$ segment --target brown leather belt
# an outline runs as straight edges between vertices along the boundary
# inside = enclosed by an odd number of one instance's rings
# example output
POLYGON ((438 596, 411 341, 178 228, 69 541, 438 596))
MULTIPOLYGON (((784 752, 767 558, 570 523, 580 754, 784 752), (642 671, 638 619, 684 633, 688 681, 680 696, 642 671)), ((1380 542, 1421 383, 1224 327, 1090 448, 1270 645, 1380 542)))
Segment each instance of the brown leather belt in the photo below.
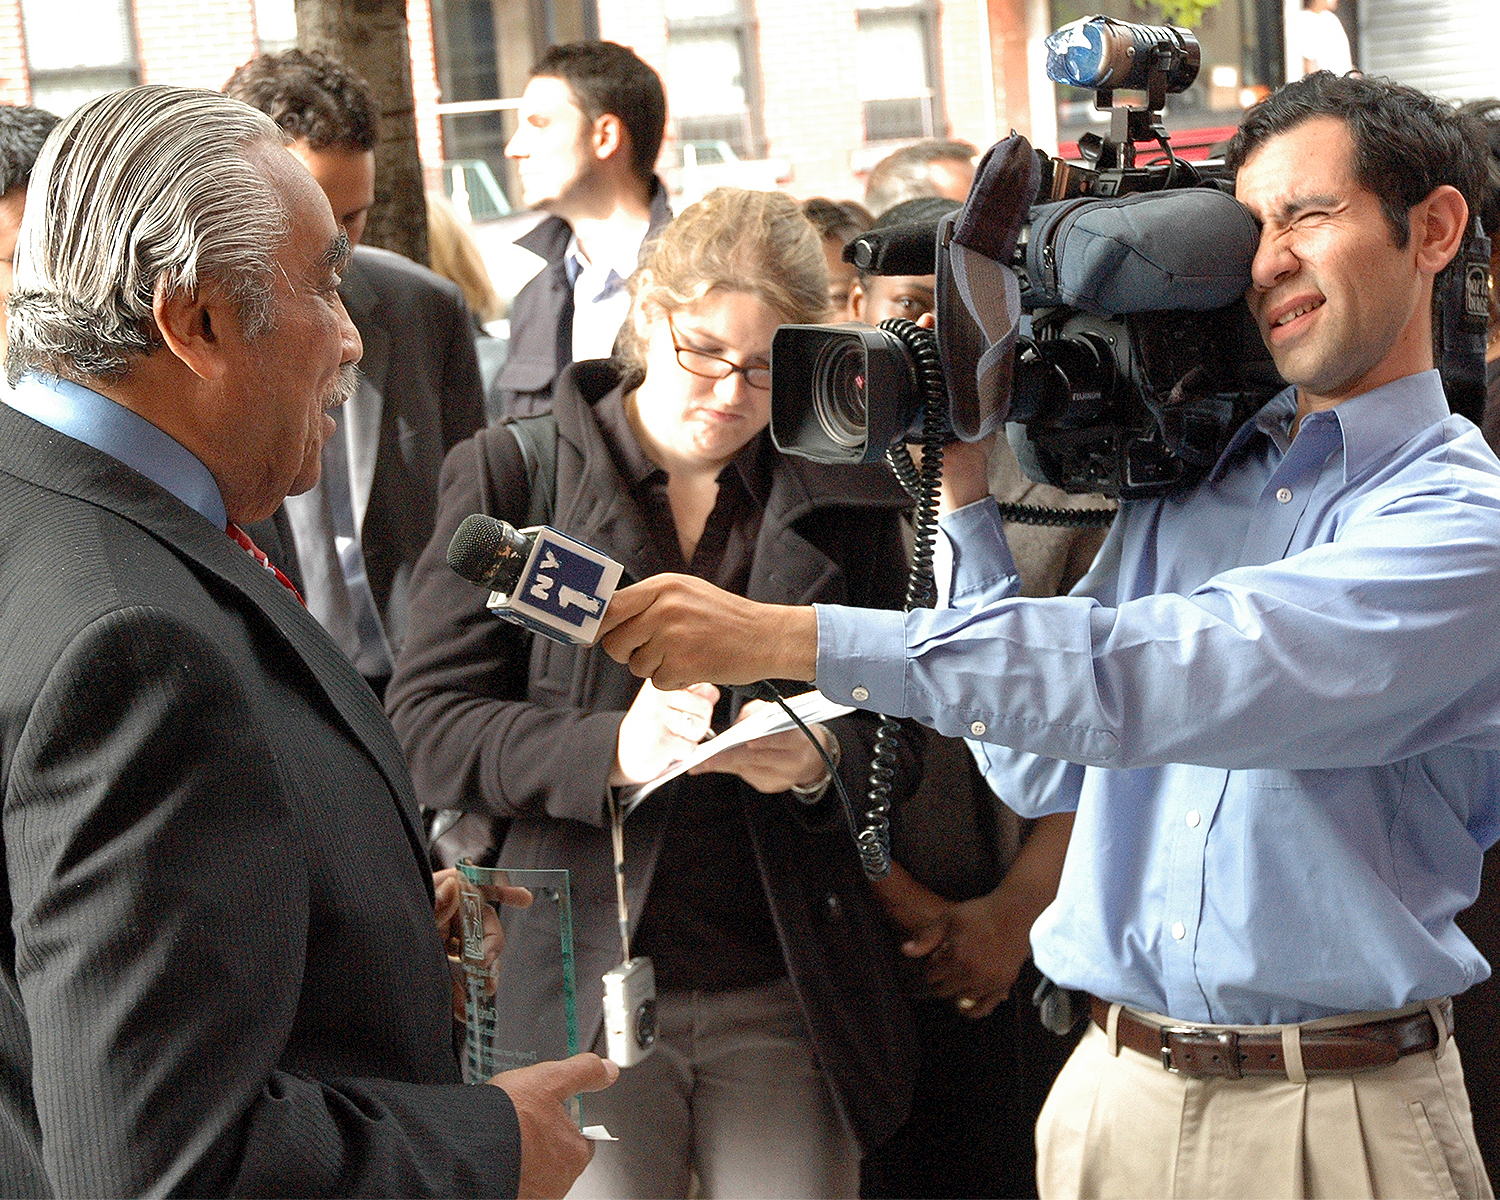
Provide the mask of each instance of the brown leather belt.
MULTIPOLYGON (((1246 1076, 1288 1076, 1280 1032, 1255 1033, 1181 1025, 1160 1026, 1143 1021, 1122 1007, 1117 1020, 1117 1043, 1161 1062, 1166 1070, 1195 1078, 1240 1078, 1246 1076)), ((1391 1065, 1403 1056, 1436 1048, 1439 1040, 1433 1017, 1425 1010, 1400 1017, 1334 1029, 1304 1030, 1300 1039, 1303 1070, 1306 1075, 1346 1074, 1391 1065)), ((1106 1033, 1110 1003, 1090 996, 1090 1010, 1093 1021, 1106 1033)), ((1453 1024, 1451 1000, 1441 1001, 1448 1036, 1452 1036, 1453 1024)))

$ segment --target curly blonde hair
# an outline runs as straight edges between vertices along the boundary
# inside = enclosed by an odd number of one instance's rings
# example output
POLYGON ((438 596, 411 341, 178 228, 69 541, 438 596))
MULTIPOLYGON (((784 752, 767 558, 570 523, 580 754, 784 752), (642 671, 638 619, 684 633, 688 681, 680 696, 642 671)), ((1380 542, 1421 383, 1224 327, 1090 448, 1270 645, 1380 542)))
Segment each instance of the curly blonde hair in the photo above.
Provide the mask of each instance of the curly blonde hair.
POLYGON ((716 290, 746 292, 762 302, 785 323, 819 323, 828 316, 827 268, 818 231, 802 212, 799 203, 785 193, 719 187, 675 217, 649 249, 644 263, 631 279, 632 310, 617 342, 617 355, 631 374, 644 378, 645 345, 639 331, 644 318, 680 311, 716 290))

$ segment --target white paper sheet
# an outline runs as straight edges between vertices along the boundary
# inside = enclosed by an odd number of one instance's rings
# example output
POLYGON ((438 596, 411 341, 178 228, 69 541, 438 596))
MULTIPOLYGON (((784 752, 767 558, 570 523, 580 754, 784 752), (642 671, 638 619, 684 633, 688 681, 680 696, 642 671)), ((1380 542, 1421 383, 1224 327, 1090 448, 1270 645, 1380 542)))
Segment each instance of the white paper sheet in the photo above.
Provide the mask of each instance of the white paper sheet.
MULTIPOLYGON (((779 705, 771 704, 721 733, 704 741, 689 755, 652 780, 621 793, 622 813, 628 815, 638 804, 655 790, 697 764, 708 760, 725 750, 757 738, 795 728, 795 724, 779 705)), ((854 711, 853 707, 836 704, 818 691, 814 690, 787 699, 788 706, 808 725, 828 721, 854 711)))

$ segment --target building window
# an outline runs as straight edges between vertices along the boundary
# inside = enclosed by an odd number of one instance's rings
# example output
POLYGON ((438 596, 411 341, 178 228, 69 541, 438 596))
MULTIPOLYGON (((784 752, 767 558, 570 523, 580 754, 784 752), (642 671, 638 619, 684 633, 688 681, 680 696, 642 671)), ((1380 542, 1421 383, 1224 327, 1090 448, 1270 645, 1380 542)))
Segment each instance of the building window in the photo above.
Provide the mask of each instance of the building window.
POLYGON ((948 126, 938 90, 936 4, 921 1, 861 7, 858 13, 857 62, 866 141, 873 142, 947 136, 948 126))
POLYGON ((740 158, 762 158, 765 138, 761 129, 753 23, 743 15, 739 0, 667 0, 668 41, 666 85, 679 146, 702 143, 705 150, 722 141, 740 158))
POLYGON ((255 0, 253 5, 256 29, 258 53, 273 54, 296 47, 297 31, 294 0, 255 0))
POLYGON ((92 98, 139 83, 139 71, 128 0, 74 0, 64 5, 52 0, 22 0, 22 13, 32 104, 64 116, 92 98))
MULTIPOLYGON (((436 63, 441 99, 445 105, 492 101, 504 96, 520 96, 533 61, 530 38, 513 35, 505 45, 496 25, 498 7, 489 0, 433 0, 432 9, 436 63)), ((519 196, 519 181, 503 150, 515 129, 514 112, 494 110, 442 114, 442 139, 446 160, 443 181, 445 191, 452 199, 461 182, 465 187, 458 206, 476 219, 482 214, 474 209, 481 193, 467 187, 482 167, 486 185, 499 179, 509 196, 519 196)))

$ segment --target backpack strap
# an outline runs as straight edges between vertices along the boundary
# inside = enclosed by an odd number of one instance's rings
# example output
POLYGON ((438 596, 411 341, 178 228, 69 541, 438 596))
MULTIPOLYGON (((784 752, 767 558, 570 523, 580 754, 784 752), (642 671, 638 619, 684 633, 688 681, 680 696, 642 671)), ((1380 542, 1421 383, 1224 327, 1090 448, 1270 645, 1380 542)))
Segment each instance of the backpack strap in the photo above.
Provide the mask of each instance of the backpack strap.
MULTIPOLYGON (((448 810, 429 812, 428 852, 433 868, 451 867, 465 860, 481 866, 494 865, 510 822, 483 813, 448 810)), ((505 425, 514 439, 526 471, 529 494, 527 526, 550 524, 555 510, 557 441, 558 434, 555 416, 550 412, 509 422, 505 425)), ((485 516, 493 516, 508 506, 491 495, 490 451, 485 430, 474 437, 480 507, 485 516)), ((529 643, 534 637, 529 633, 520 633, 529 643)))
POLYGON ((516 441, 527 471, 530 493, 527 526, 550 525, 555 514, 556 472, 558 427, 555 415, 549 412, 535 416, 517 419, 505 425, 516 441))

